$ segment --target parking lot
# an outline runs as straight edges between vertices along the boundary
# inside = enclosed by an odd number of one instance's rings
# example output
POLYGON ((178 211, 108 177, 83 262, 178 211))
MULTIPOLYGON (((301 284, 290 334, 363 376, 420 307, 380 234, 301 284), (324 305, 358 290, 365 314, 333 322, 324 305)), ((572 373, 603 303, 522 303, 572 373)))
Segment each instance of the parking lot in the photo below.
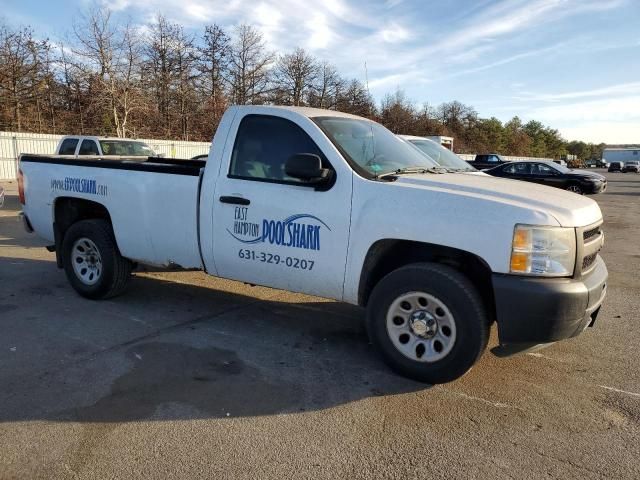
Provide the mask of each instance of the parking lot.
MULTIPOLYGON (((640 209, 640 174, 608 174, 608 192, 595 197, 604 212, 606 240, 603 254, 610 273, 608 296, 595 326, 578 337, 537 352, 499 360, 488 351, 473 370, 455 383, 432 387, 403 379, 391 373, 373 352, 364 332, 364 312, 355 307, 306 296, 216 279, 199 272, 138 272, 125 294, 109 301, 93 302, 81 298, 69 287, 63 271, 55 268, 55 258, 35 236, 26 233, 16 218, 19 210, 15 183, 2 183, 8 195, 0 217, 0 478, 217 478, 640 478, 640 209)), ((493 331, 490 347, 497 342, 493 331)))

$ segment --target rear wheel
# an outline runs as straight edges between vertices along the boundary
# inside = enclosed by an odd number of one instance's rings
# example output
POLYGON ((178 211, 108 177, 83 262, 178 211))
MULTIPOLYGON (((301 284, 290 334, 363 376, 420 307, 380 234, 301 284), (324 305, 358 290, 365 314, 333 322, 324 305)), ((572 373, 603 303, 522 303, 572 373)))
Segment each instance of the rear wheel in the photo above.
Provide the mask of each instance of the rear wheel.
POLYGON ((566 190, 577 194, 582 194, 583 192, 582 188, 577 184, 571 184, 566 187, 566 190))
POLYGON ((131 262, 121 256, 116 244, 110 222, 100 219, 78 221, 67 230, 62 243, 62 259, 66 275, 73 288, 82 296, 92 299, 104 299, 118 295, 123 291, 129 279, 132 267, 131 262))
POLYGON ((385 276, 374 288, 368 306, 367 324, 372 343, 377 347, 386 363, 395 371, 412 379, 432 384, 443 383, 454 380, 465 374, 475 363, 486 349, 489 333, 489 323, 483 303, 477 291, 467 278, 452 268, 440 264, 422 263, 403 267, 385 276))

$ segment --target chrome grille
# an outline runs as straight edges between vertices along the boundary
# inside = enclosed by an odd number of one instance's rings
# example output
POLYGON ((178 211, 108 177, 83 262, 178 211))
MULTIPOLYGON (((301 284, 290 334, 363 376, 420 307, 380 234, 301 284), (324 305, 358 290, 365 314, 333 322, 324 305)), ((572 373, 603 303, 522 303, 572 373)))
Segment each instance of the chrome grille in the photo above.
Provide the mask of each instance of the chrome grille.
POLYGON ((597 257, 597 253, 593 253, 593 254, 588 255, 583 258, 582 267, 582 271, 588 270, 593 264, 595 261, 597 257))
POLYGON ((581 274, 584 275, 588 273, 595 267, 598 253, 603 246, 604 238, 604 233, 602 227, 602 220, 597 224, 588 226, 583 228, 581 237, 582 237, 583 242, 579 249, 582 258, 581 265, 581 274))
POLYGON ((597 235, 601 232, 601 226, 597 226, 597 227, 586 230, 583 233, 583 239, 586 244, 592 237, 593 237, 597 235))

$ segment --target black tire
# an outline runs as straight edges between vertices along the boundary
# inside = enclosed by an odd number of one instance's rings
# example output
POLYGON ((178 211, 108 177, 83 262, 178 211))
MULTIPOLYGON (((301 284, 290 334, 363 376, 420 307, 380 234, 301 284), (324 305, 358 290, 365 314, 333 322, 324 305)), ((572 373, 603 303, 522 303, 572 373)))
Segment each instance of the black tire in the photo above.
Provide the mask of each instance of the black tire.
POLYGON ((567 191, 570 191, 579 195, 582 195, 584 192, 582 188, 579 184, 575 183, 570 183, 566 188, 567 191))
POLYGON ((91 299, 106 299, 120 294, 125 288, 129 280, 132 268, 132 263, 121 256, 117 246, 111 225, 108 221, 100 219, 79 221, 71 226, 65 234, 62 244, 62 260, 66 275, 71 285, 81 296, 91 299), (86 238, 93 242, 98 249, 101 259, 101 273, 95 284, 87 285, 75 271, 73 266, 72 251, 74 244, 81 238, 86 238))
POLYGON ((468 372, 481 356, 486 348, 489 336, 490 324, 482 299, 473 285, 465 276, 452 268, 444 265, 431 263, 416 263, 398 269, 385 276, 374 288, 369 300, 367 314, 367 326, 370 339, 391 369, 404 376, 418 381, 433 384, 445 383, 456 379, 468 372), (455 321, 456 336, 450 351, 443 358, 429 363, 412 359, 404 355, 394 344, 387 329, 387 314, 395 301, 410 292, 423 292, 436 298, 446 305, 455 321))

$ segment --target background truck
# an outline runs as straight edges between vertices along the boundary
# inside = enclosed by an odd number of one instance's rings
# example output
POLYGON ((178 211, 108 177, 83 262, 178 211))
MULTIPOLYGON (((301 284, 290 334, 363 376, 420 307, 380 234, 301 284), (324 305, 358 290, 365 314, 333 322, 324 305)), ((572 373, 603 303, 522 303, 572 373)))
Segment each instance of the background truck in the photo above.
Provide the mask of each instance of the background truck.
POLYGON ((445 136, 427 136, 423 137, 435 142, 440 145, 449 150, 453 152, 453 143, 454 139, 453 137, 445 136))
POLYGON ((615 148, 617 147, 604 148, 602 155, 602 159, 605 163, 618 162, 622 162, 623 164, 630 161, 640 161, 640 146, 636 146, 632 147, 623 147, 615 148))
POLYGON ((474 160, 467 162, 472 166, 479 170, 491 168, 501 165, 509 162, 503 159, 500 155, 493 153, 488 154, 480 154, 476 155, 474 160))
POLYGON ((59 142, 56 149, 56 155, 91 156, 102 156, 146 157, 155 156, 155 152, 145 143, 141 141, 128 139, 90 136, 65 136, 59 142))
POLYGON ((501 353, 512 353, 579 334, 594 322, 606 293, 607 268, 598 254, 603 242, 602 215, 595 201, 556 189, 484 176, 469 175, 446 170, 375 122, 338 112, 292 107, 246 106, 232 107, 223 115, 207 161, 151 158, 95 159, 26 155, 20 159, 19 192, 25 226, 48 241, 74 290, 90 299, 104 299, 122 292, 136 263, 201 269, 215 276, 334 299, 366 307, 368 334, 387 363, 397 372, 422 382, 438 383, 456 379, 470 369, 486 348, 491 324, 497 322, 501 353))

